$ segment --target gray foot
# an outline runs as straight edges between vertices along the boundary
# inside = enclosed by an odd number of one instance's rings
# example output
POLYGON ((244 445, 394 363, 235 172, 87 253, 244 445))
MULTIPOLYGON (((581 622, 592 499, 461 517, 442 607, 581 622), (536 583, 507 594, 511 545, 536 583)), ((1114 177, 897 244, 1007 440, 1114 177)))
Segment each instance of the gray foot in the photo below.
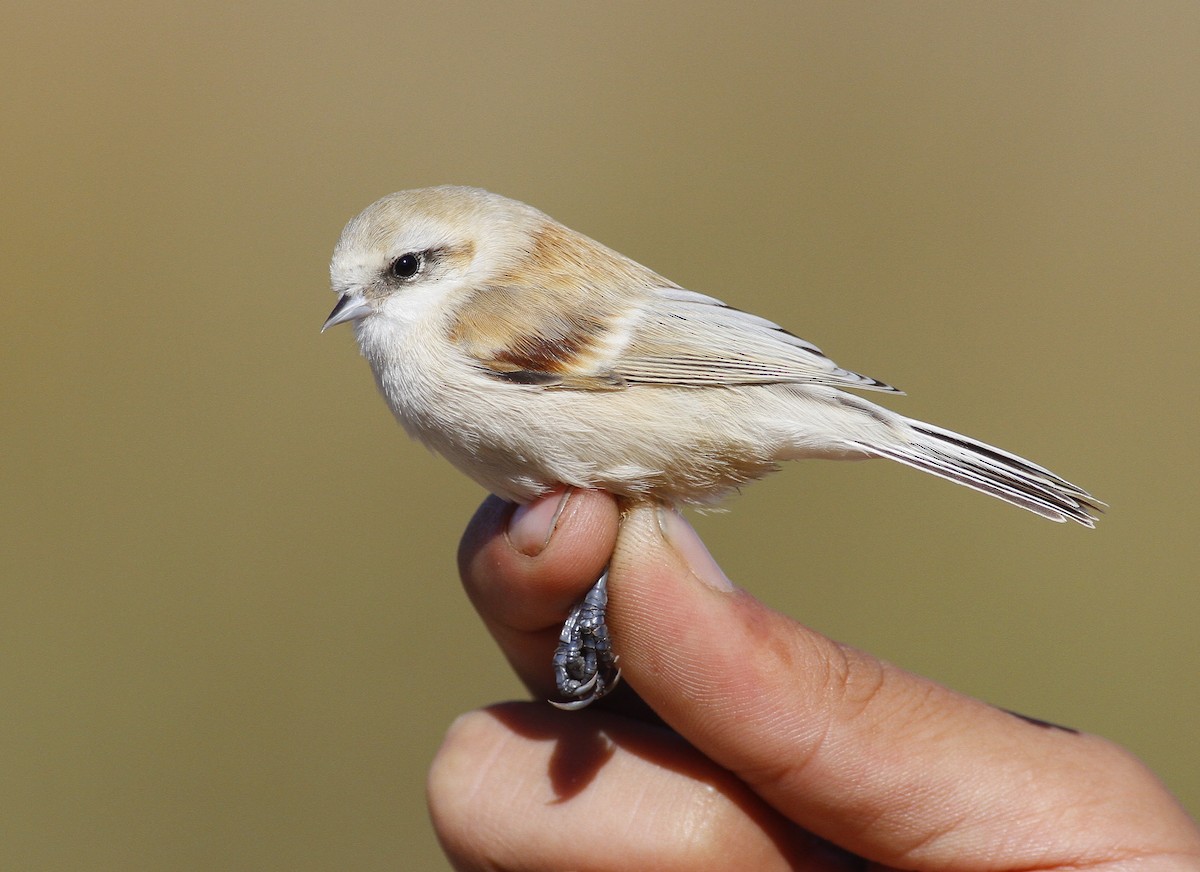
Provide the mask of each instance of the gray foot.
POLYGON ((552 705, 565 710, 581 709, 604 696, 616 686, 620 677, 616 656, 612 650, 605 620, 608 574, 606 570, 580 603, 574 607, 564 624, 553 660, 556 688, 565 701, 550 701, 552 705))

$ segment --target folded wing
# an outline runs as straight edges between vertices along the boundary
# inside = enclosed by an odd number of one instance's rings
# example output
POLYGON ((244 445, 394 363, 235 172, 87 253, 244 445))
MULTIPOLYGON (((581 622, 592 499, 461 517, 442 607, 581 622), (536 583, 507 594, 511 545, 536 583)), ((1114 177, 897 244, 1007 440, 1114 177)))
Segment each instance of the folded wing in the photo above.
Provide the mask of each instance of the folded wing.
POLYGON ((814 345, 797 337, 772 322, 728 306, 714 298, 678 288, 654 289, 627 345, 611 363, 611 370, 626 383, 695 386, 741 385, 787 383, 820 385, 900 393, 897 389, 875 379, 838 367, 814 345))

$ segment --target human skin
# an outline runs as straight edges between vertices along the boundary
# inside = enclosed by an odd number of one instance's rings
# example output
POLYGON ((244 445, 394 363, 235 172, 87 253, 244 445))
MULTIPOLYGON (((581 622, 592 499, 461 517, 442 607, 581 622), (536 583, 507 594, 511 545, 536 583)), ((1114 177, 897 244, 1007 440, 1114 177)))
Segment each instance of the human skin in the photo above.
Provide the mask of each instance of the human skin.
POLYGON ((461 716, 452 726, 429 774, 430 812, 441 843, 456 868, 464 870, 735 870, 890 868, 931 870, 1200 869, 1200 830, 1150 771, 1127 751, 1100 737, 1025 719, 955 692, 818 634, 734 588, 682 516, 644 505, 625 514, 606 493, 561 491, 521 509, 493 497, 482 503, 460 547, 460 572, 471 600, 536 702, 505 703, 461 716), (610 566, 608 624, 627 684, 600 703, 580 712, 561 712, 540 701, 555 693, 547 662, 565 615, 606 567, 610 566))

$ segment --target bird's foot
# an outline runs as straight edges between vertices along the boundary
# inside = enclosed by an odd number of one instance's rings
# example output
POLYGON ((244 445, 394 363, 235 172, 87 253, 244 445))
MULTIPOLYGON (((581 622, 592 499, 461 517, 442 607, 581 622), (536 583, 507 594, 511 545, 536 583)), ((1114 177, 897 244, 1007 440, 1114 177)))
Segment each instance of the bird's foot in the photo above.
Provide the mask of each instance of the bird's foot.
POLYGON ((573 608, 562 629, 559 643, 553 658, 556 688, 565 701, 550 701, 552 705, 565 710, 579 710, 609 693, 618 683, 620 675, 616 656, 612 649, 605 620, 608 574, 606 570, 582 601, 573 608))

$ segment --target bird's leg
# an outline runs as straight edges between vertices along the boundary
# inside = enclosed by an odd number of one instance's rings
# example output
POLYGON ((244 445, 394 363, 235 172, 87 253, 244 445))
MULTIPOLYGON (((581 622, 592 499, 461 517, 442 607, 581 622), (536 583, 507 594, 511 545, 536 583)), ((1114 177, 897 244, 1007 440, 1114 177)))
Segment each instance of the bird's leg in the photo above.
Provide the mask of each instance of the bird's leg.
POLYGON ((612 649, 605 620, 608 571, 606 570, 580 603, 573 608, 562 628, 559 644, 553 658, 556 687, 560 695, 568 699, 561 702, 551 700, 551 704, 565 710, 575 710, 583 708, 610 692, 620 679, 620 671, 616 664, 617 658, 612 649))

